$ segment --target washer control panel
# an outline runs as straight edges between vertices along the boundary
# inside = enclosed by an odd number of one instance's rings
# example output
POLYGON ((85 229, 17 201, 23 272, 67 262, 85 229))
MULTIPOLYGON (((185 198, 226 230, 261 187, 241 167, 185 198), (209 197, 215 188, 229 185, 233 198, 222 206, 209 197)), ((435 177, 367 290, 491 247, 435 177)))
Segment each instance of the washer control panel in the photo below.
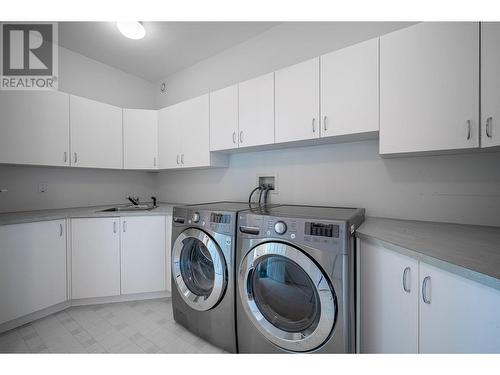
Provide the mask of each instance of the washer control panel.
POLYGON ((177 226, 182 226, 186 227, 191 226, 196 227, 205 228, 214 232, 227 235, 234 235, 234 231, 236 219, 236 214, 231 212, 207 211, 181 207, 175 207, 173 215, 173 224, 177 226))

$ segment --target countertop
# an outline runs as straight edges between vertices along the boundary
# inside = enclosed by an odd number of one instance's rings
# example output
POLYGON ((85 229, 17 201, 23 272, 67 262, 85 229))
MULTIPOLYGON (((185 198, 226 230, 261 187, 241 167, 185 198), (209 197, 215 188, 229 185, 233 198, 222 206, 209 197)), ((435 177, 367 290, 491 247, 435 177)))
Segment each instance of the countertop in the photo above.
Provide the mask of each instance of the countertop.
POLYGON ((109 217, 140 216, 166 215, 172 213, 173 207, 178 205, 174 203, 160 202, 157 208, 152 210, 138 211, 127 211, 101 212, 101 210, 118 206, 126 206, 124 205, 113 205, 82 207, 69 208, 28 211, 14 212, 0 213, 0 225, 4 225, 26 223, 40 221, 64 219, 68 218, 109 217))
POLYGON ((357 230, 357 238, 373 240, 391 249, 438 267, 442 268, 481 283, 500 289, 500 227, 493 227, 433 222, 416 221, 369 217, 365 221, 357 230))

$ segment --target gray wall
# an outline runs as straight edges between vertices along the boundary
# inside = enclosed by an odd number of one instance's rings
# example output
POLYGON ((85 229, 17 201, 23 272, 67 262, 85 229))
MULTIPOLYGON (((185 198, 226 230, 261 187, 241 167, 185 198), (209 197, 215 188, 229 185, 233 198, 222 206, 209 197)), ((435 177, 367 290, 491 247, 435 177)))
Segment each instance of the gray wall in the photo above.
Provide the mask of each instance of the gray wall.
POLYGON ((159 198, 166 201, 192 203, 219 200, 246 200, 251 189, 256 183, 257 174, 274 173, 278 175, 279 194, 271 197, 271 202, 301 204, 353 206, 366 208, 368 215, 420 220, 454 222, 471 224, 500 226, 500 153, 476 153, 455 155, 384 159, 378 155, 378 141, 359 142, 237 154, 231 155, 229 168, 189 171, 161 172, 158 177, 159 198))
MULTIPOLYGON (((0 166, 0 188, 7 188, 9 193, 0 193, 0 212, 79 206, 125 202, 124 197, 129 194, 139 195, 143 198, 149 198, 156 190, 154 174, 145 172, 134 172, 61 168, 17 166, 0 166), (40 182, 48 184, 48 191, 42 194, 38 193, 38 186, 40 182)), ((60 47, 59 52, 59 89, 65 92, 97 100, 119 106, 135 108, 152 108, 154 101, 153 87, 151 83, 81 55, 60 47)))
MULTIPOLYGON (((158 178, 159 195, 162 200, 191 203, 224 199, 245 200, 251 188, 255 185, 257 173, 276 172, 279 176, 279 195, 271 197, 273 201, 301 204, 343 205, 365 207, 369 215, 424 220, 432 220, 500 226, 500 153, 483 153, 443 156, 383 159, 378 156, 378 141, 361 142, 231 155, 230 168, 209 170, 160 172, 158 178)), ((360 41, 369 39, 408 25, 401 23, 288 23, 277 26, 252 39, 166 78, 168 92, 164 95, 155 90, 157 108, 161 107, 271 71, 360 41)))

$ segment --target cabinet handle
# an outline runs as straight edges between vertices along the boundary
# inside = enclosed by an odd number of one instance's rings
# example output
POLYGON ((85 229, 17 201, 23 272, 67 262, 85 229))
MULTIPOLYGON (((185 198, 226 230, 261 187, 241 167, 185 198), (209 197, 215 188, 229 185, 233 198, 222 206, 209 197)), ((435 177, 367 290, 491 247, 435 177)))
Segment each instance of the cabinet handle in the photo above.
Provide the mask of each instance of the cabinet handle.
POLYGON ((157 163, 157 159, 158 158, 154 157, 154 167, 156 167, 157 163))
POLYGON ((184 165, 184 154, 181 154, 181 164, 184 165))
POLYGON ((123 231, 125 234, 126 230, 126 226, 127 222, 125 221, 123 221, 123 231))
POLYGON ((76 164, 78 159, 77 154, 78 153, 74 152, 74 163, 76 164))
POLYGON ((117 230, 116 226, 116 222, 113 222, 113 233, 116 233, 116 228, 117 230))
POLYGON ((178 166, 179 164, 179 159, 180 155, 177 155, 176 158, 176 162, 178 166))
POLYGON ((410 267, 406 267, 403 272, 403 289, 406 293, 410 293, 411 291, 411 289, 408 285, 407 280, 409 274, 411 277, 410 271, 411 273, 411 269, 410 267))
POLYGON ((312 121, 312 132, 315 133, 315 118, 313 118, 312 121))
POLYGON ((488 117, 486 121, 486 134, 488 138, 492 138, 491 132, 492 124, 492 117, 488 117))
POLYGON ((236 144, 236 132, 233 132, 232 136, 233 144, 236 144))
POLYGON ((67 161, 67 155, 68 157, 66 150, 64 153, 64 163, 68 162, 67 161))
POLYGON ((61 238, 63 235, 63 225, 61 224, 59 224, 60 229, 59 234, 61 238))
POLYGON ((327 131, 328 127, 327 126, 327 117, 325 114, 324 119, 323 125, 324 131, 327 131))
POLYGON ((431 300, 427 294, 427 288, 429 281, 430 283, 431 278, 430 276, 426 276, 423 280, 422 285, 422 298, 424 303, 429 304, 431 303, 431 300))
POLYGON ((471 138, 471 120, 467 120, 467 124, 468 130, 467 140, 470 140, 471 138))
POLYGON ((239 143, 243 143, 243 131, 240 131, 239 136, 239 143))

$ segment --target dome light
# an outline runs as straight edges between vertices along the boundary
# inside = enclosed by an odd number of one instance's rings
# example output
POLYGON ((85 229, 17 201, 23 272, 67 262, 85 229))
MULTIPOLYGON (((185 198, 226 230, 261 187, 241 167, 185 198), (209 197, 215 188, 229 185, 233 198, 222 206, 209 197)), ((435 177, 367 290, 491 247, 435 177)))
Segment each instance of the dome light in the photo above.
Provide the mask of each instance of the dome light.
POLYGON ((130 22, 117 22, 117 25, 118 29, 125 37, 136 40, 144 38, 146 31, 142 23, 137 21, 134 21, 130 22))

